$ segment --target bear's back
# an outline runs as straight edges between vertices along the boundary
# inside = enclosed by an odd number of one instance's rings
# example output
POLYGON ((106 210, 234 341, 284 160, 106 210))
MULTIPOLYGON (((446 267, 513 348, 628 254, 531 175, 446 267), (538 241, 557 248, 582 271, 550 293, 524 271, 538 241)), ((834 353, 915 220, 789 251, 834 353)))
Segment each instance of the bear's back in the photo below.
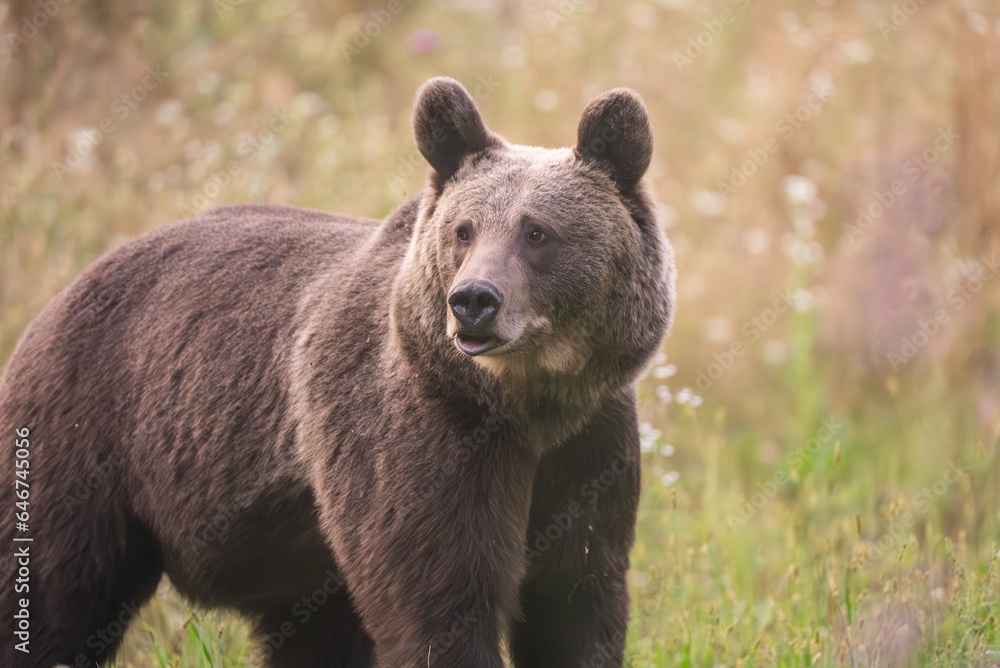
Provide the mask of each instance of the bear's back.
POLYGON ((323 272, 352 269, 351 255, 375 233, 380 222, 289 206, 241 205, 214 209, 200 216, 173 223, 142 235, 104 254, 49 303, 27 330, 10 361, 5 380, 14 382, 28 365, 34 373, 53 362, 37 356, 87 351, 87 359, 77 361, 91 365, 112 360, 98 360, 97 347, 119 357, 123 347, 166 346, 171 342, 159 337, 168 334, 182 344, 189 326, 203 320, 213 329, 233 335, 237 331, 221 329, 227 318, 238 318, 258 329, 278 320, 287 321, 299 291, 323 272), (164 323, 187 324, 179 330, 163 330, 164 323))
POLYGON ((162 456, 175 476, 185 471, 209 476, 225 457, 273 458, 274 450, 234 453, 231 446, 272 440, 284 413, 284 365, 296 325, 296 314, 311 284, 341 272, 348 278, 362 262, 358 252, 378 231, 380 222, 286 206, 238 206, 222 208, 151 231, 103 255, 55 298, 30 326, 11 358, 0 388, 0 424, 6 430, 29 425, 37 436, 39 466, 59 471, 92 470, 103 461, 117 461, 131 488, 151 504, 150 492, 161 487, 160 472, 142 464, 151 456, 162 456), (226 452, 215 446, 231 443, 226 452))

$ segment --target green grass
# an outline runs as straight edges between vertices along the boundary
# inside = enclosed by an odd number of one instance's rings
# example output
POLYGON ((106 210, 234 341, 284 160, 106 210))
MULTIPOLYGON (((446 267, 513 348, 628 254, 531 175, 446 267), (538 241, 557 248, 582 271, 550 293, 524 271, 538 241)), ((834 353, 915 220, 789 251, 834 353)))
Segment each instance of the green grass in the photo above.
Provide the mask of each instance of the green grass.
MULTIPOLYGON (((421 187, 424 169, 408 133, 409 106, 416 87, 430 75, 451 74, 474 90, 489 126, 520 144, 568 145, 585 101, 606 88, 631 85, 646 98, 657 139, 650 180, 678 257, 679 303, 676 324, 660 359, 640 386, 645 447, 643 492, 631 581, 634 607, 626 662, 631 666, 987 666, 1000 663, 1000 280, 971 284, 964 270, 998 250, 1000 226, 1000 40, 997 7, 926 3, 896 31, 884 29, 893 8, 875 3, 750 3, 680 71, 673 56, 733 3, 655 2, 410 2, 348 62, 343 51, 367 19, 360 2, 332 5, 264 0, 235 3, 84 1, 68 4, 16 52, 0 52, 0 360, 6 360, 23 330, 49 299, 101 253, 138 234, 210 205, 258 199, 379 217, 421 187), (60 174, 69 143, 108 116, 116 124, 77 169, 60 174), (115 105, 157 63, 169 74, 120 118, 115 105), (858 235, 857 217, 899 178, 906 191, 858 235), (771 137, 776 147, 723 202, 717 191, 771 137), (940 308, 948 320, 901 365, 893 359, 940 308), (949 126, 959 135, 912 179, 906 168, 949 126), (789 133, 778 128, 818 86, 831 94, 789 133), (258 134, 282 108, 291 119, 272 139, 258 134), (235 159, 240 169, 215 195, 211 179, 235 159), (799 308, 774 306, 787 290, 799 308), (948 475, 948 462, 961 462, 963 474, 948 475)), ((117 666, 248 666, 253 643, 244 619, 188 607, 166 583, 129 631, 117 666)), ((1 35, 19 31, 25 4, 0 4, 1 35)))

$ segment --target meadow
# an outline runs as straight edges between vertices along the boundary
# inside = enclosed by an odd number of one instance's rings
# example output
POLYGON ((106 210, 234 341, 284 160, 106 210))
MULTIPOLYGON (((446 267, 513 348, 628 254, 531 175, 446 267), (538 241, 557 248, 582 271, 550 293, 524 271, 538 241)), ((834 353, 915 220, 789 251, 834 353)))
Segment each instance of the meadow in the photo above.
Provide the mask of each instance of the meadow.
MULTIPOLYGON (((51 0, 0 1, 0 364, 8 358, 24 328, 52 297, 100 254, 147 230, 220 204, 266 200, 380 218, 422 187, 426 169, 408 131, 412 93, 430 75, 452 75, 473 92, 488 124, 513 142, 552 146, 571 145, 583 105, 599 92, 618 86, 634 87, 646 99, 656 137, 649 182, 677 257, 679 306, 672 333, 640 386, 644 473, 639 525, 630 578, 633 608, 626 663, 633 668, 688 666, 1000 666, 1000 143, 1000 4, 995 2, 688 0, 381 0, 320 3, 308 0, 51 0)), ((248 621, 190 606, 165 581, 126 636, 118 668, 257 666, 248 621)))

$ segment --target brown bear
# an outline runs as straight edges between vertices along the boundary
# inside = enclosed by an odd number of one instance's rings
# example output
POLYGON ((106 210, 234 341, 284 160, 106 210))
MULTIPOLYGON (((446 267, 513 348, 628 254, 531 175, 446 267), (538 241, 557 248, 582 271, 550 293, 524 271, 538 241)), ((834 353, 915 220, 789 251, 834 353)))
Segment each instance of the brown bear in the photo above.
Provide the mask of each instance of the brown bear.
POLYGON ((574 149, 515 146, 487 129, 469 93, 453 79, 435 78, 419 89, 412 118, 416 144, 432 168, 424 191, 380 222, 284 206, 229 206, 147 233, 100 258, 45 308, 20 341, 0 386, 0 432, 4 438, 0 613, 7 628, 0 645, 0 666, 107 665, 129 620, 167 574, 178 591, 201 605, 234 609, 256 620, 262 643, 250 663, 278 667, 502 667, 505 650, 517 668, 622 666, 629 604, 626 582, 640 486, 635 384, 668 329, 673 309, 673 258, 642 180, 651 158, 652 136, 642 98, 623 88, 594 99, 583 112, 574 149))

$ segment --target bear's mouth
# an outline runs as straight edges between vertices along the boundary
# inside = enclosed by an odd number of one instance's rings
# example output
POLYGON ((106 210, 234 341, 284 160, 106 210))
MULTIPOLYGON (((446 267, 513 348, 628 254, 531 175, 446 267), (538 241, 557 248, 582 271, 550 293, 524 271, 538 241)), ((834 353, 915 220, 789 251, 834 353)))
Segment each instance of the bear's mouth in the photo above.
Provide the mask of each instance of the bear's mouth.
POLYGON ((458 347, 463 352, 471 356, 476 356, 482 354, 499 347, 503 344, 503 341, 496 337, 491 335, 464 333, 466 332, 458 332, 454 338, 458 347))

